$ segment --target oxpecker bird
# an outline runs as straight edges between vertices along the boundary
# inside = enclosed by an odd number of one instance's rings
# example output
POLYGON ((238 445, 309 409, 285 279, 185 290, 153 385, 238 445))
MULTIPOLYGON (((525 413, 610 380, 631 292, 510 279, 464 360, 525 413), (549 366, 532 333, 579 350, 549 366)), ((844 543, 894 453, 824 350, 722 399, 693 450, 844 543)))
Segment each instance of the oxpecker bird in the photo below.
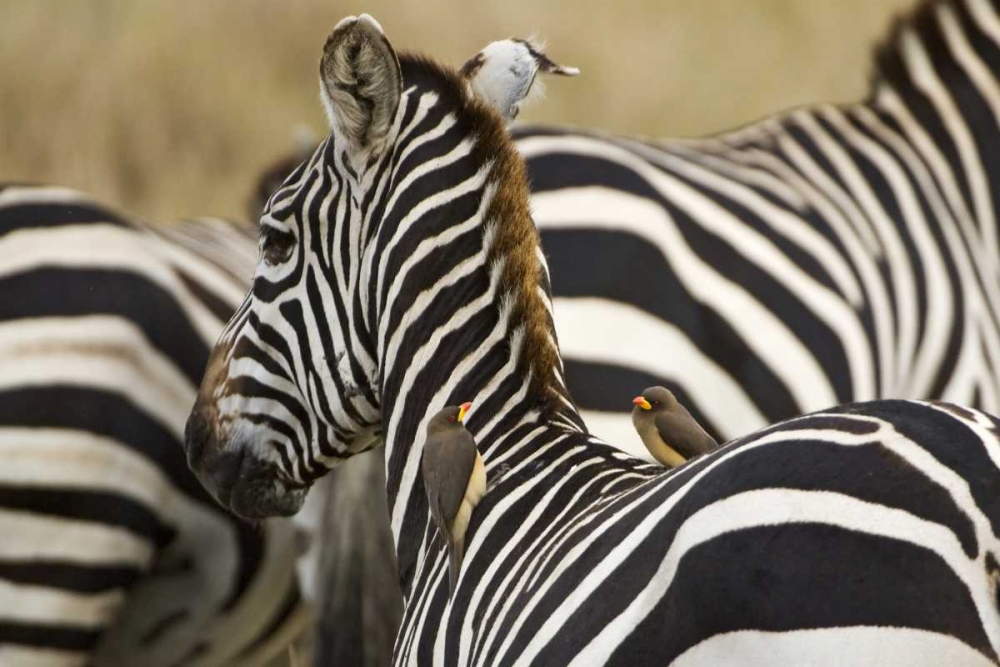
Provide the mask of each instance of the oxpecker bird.
POLYGON ((465 403, 460 406, 445 407, 430 420, 427 429, 427 438, 422 457, 422 474, 428 501, 434 522, 445 541, 449 552, 449 566, 450 594, 454 594, 464 551, 464 538, 473 511, 486 491, 486 475, 485 468, 472 434, 466 430, 463 420, 472 403, 465 403))
POLYGON ((663 465, 669 467, 677 467, 689 459, 717 448, 718 444, 701 426, 668 389, 658 386, 645 389, 642 394, 633 399, 632 421, 643 443, 653 457, 663 465))

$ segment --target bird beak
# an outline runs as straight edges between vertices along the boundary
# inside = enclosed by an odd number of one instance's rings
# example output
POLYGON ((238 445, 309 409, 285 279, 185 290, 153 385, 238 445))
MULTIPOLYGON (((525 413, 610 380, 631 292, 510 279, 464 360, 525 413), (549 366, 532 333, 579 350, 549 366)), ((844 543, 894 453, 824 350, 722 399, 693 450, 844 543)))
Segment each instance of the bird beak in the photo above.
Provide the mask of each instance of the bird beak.
POLYGON ((644 410, 650 410, 652 406, 643 396, 638 396, 632 400, 634 405, 639 407, 644 410))
POLYGON ((463 423, 464 418, 466 414, 471 407, 472 403, 470 402, 466 402, 462 404, 461 403, 459 413, 457 419, 458 423, 463 423))

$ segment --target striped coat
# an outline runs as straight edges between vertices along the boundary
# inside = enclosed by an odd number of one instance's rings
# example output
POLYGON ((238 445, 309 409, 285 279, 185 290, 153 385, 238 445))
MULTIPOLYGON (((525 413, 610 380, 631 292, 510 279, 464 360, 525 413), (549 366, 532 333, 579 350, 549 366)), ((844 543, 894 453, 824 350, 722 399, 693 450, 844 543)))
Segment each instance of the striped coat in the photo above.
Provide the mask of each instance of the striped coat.
POLYGON ((294 551, 290 525, 276 521, 255 528, 233 518, 208 497, 188 470, 180 447, 184 421, 202 374, 209 345, 242 292, 255 253, 247 232, 223 223, 195 222, 162 227, 127 218, 70 189, 0 185, 0 484, 0 641, 0 665, 183 665, 261 664, 300 630, 305 622, 294 575, 294 551), (243 237, 246 254, 228 240, 243 237))
POLYGON ((990 416, 948 404, 888 401, 854 404, 771 426, 672 472, 637 460, 587 434, 566 389, 551 313, 549 282, 529 208, 524 168, 505 130, 510 96, 482 97, 476 76, 514 76, 519 91, 548 59, 520 41, 491 45, 459 72, 415 56, 398 57, 376 21, 364 16, 342 20, 326 42, 320 72, 332 133, 274 196, 262 216, 262 250, 254 285, 216 344, 185 434, 189 461, 207 490, 234 511, 253 518, 296 512, 313 481, 334 465, 384 438, 386 446, 386 489, 406 606, 394 653, 396 664, 499 665, 528 664, 834 664, 997 664, 1000 647, 1000 610, 997 605, 998 509, 989 490, 1000 483, 998 423, 990 416), (446 555, 433 531, 418 469, 428 421, 441 407, 473 399, 466 423, 486 463, 490 487, 472 517, 456 591, 449 596, 446 555))

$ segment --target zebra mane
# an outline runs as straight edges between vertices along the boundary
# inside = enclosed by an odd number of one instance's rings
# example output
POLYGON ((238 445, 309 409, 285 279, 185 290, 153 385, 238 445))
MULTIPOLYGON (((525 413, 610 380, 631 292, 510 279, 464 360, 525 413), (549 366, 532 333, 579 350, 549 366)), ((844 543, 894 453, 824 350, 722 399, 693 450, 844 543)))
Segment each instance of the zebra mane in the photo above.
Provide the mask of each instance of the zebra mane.
POLYGON ((560 406, 559 391, 553 384, 558 363, 558 353, 552 342, 554 335, 541 292, 543 283, 537 253, 541 241, 529 208, 529 188, 525 164, 517 150, 504 120, 498 111, 471 94, 465 80, 455 71, 421 55, 406 53, 399 56, 405 89, 414 85, 434 90, 449 107, 456 109, 457 120, 476 140, 472 153, 477 164, 491 166, 487 184, 495 192, 484 216, 485 226, 492 238, 488 258, 490 265, 503 265, 498 290, 504 297, 495 306, 509 309, 513 329, 523 331, 518 370, 530 374, 531 395, 543 398, 539 407, 545 414, 554 411, 560 406))
POLYGON ((982 48, 985 32, 974 12, 970 10, 969 5, 980 3, 985 9, 1000 13, 1000 0, 920 0, 915 6, 896 16, 886 35, 874 49, 874 66, 869 83, 869 94, 874 93, 878 85, 883 83, 902 91, 915 86, 907 66, 904 54, 907 35, 915 36, 933 63, 951 62, 954 58, 938 17, 940 12, 950 12, 955 19, 961 33, 982 56, 982 48))

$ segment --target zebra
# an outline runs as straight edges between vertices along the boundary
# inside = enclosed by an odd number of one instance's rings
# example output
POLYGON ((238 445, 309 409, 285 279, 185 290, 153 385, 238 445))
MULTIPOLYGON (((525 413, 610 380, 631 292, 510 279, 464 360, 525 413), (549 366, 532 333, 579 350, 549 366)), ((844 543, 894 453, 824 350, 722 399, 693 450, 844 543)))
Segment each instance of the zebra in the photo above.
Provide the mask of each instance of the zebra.
POLYGON ((532 190, 532 208, 552 274, 556 321, 565 362, 567 383, 593 432, 639 451, 622 397, 650 385, 665 384, 721 440, 833 404, 881 398, 938 398, 1000 413, 1000 289, 996 277, 1000 256, 996 226, 1000 135, 1000 24, 996 0, 936 0, 923 2, 899 20, 877 50, 867 97, 857 104, 805 106, 707 139, 657 140, 560 127, 515 127, 516 145, 527 161, 532 190))
MULTIPOLYGON (((312 482, 341 461, 383 440, 386 448, 386 491, 406 608, 393 656, 396 664, 638 664, 717 665, 737 658, 740 664, 997 664, 999 644, 997 507, 989 490, 1000 482, 1000 421, 983 413, 949 404, 889 400, 853 404, 770 426, 670 472, 636 459, 590 436, 566 388, 552 317, 548 274, 529 209, 525 168, 506 132, 504 111, 474 97, 476 69, 455 71, 429 59, 396 53, 375 19, 365 16, 341 20, 326 42, 320 68, 321 92, 332 133, 270 200, 261 220, 261 254, 252 289, 217 341, 184 434, 189 464, 217 500, 248 518, 292 514, 301 506, 312 482), (458 587, 449 601, 445 552, 436 546, 418 470, 427 419, 443 406, 471 400, 474 404, 465 421, 485 459, 490 487, 471 520, 458 587)), ((524 90, 543 57, 529 44, 493 52, 508 90, 524 90)))
POLYGON ((997 261, 991 178, 996 128, 993 111, 999 110, 996 4, 986 0, 924 2, 900 20, 877 51, 871 88, 863 103, 804 107, 710 139, 652 140, 557 126, 514 126, 514 139, 528 166, 534 216, 550 266, 568 384, 591 429, 643 456, 628 419, 628 403, 617 398, 658 383, 670 387, 721 440, 729 439, 769 423, 838 403, 882 397, 942 398, 1000 413, 1000 338, 997 331, 1000 295, 988 272, 997 261), (652 359, 643 351, 651 345, 667 352, 652 359), (710 400, 720 390, 727 401, 710 400))
POLYGON ((294 575, 296 552, 291 526, 279 520, 252 526, 223 511, 202 489, 186 465, 181 447, 183 426, 213 340, 242 297, 256 259, 256 229, 216 219, 167 224, 134 220, 66 187, 0 185, 0 536, 0 665, 263 665, 301 632, 309 621, 294 575))

